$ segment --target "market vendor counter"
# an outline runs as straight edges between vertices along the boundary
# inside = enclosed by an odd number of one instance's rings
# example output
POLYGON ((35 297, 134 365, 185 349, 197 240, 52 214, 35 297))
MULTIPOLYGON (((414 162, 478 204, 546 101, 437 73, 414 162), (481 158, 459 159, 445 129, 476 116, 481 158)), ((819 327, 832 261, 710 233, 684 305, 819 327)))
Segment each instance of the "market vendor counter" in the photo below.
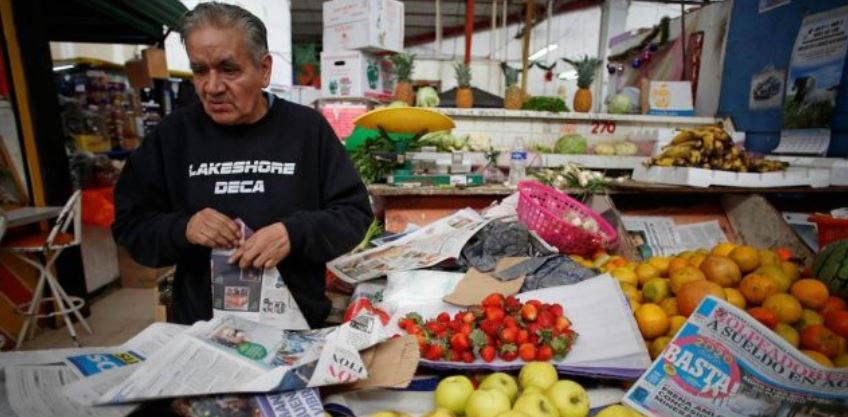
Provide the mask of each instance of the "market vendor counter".
MULTIPOLYGON (((386 230, 393 232, 403 231, 409 223, 421 225, 426 224, 451 214, 460 209, 469 207, 479 210, 489 206, 493 202, 515 193, 515 189, 502 185, 492 185, 463 188, 429 186, 423 187, 401 187, 384 184, 373 184, 368 186, 378 212, 382 211, 386 230)), ((744 187, 715 187, 701 188, 651 184, 629 180, 608 191, 616 205, 623 204, 627 205, 638 202, 649 202, 656 207, 677 206, 685 201, 697 200, 724 195, 763 194, 776 207, 782 210, 807 211, 825 211, 844 205, 848 198, 848 186, 836 186, 819 188, 803 187, 750 188, 744 187), (645 199, 645 195, 651 195, 649 199, 645 199)), ((562 190, 570 195, 579 194, 581 190, 562 190)))

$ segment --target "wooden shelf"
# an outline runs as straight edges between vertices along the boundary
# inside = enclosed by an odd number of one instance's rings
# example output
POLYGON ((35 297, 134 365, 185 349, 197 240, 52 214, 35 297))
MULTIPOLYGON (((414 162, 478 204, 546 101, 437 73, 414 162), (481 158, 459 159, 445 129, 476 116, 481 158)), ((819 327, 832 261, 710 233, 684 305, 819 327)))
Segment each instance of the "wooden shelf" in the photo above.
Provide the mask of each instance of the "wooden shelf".
POLYGON ((527 119, 572 121, 609 121, 633 123, 695 125, 703 125, 714 124, 719 120, 711 117, 667 116, 643 115, 629 115, 601 113, 557 112, 518 110, 494 109, 471 109, 437 108, 437 110, 448 116, 455 117, 496 118, 527 119))

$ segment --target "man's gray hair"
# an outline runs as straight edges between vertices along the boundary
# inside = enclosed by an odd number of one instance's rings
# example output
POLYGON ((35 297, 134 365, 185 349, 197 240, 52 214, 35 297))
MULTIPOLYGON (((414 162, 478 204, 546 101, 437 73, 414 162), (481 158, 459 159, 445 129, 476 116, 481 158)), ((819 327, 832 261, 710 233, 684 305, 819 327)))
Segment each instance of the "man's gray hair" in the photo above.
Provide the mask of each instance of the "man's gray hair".
POLYGON ((263 22, 256 16, 240 6, 216 2, 199 3, 195 8, 187 12, 182 16, 179 27, 180 36, 184 45, 191 32, 201 28, 210 26, 224 29, 236 27, 242 29, 247 46, 255 65, 259 66, 263 56, 268 53, 267 30, 263 22))

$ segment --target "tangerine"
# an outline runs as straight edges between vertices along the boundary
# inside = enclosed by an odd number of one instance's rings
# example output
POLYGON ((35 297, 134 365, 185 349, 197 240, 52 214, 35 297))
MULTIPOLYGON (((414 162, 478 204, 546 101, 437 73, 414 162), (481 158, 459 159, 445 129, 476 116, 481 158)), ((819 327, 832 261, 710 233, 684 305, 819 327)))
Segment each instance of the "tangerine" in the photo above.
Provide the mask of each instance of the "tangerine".
POLYGON ((802 350, 802 354, 803 353, 812 359, 819 364, 825 367, 830 368, 834 367, 834 363, 826 356, 816 351, 812 350, 802 350))
POLYGON ((686 258, 676 257, 669 261, 669 265, 667 271, 669 276, 673 275, 685 267, 690 266, 689 262, 686 258))
POLYGON ((729 254, 728 257, 737 264, 742 273, 747 273, 753 271, 759 266, 760 260, 759 251, 751 246, 745 245, 741 245, 732 250, 729 254))
POLYGON ((778 292, 776 282, 765 276, 753 273, 745 276, 742 280, 738 288, 748 302, 755 305, 759 305, 769 296, 778 292))
POLYGON ((695 280, 687 283, 683 285, 677 295, 678 307, 680 314, 687 317, 692 314, 700 303, 706 296, 711 295, 724 300, 726 297, 722 287, 715 283, 704 280, 695 280))
POLYGON ((711 253, 712 255, 727 256, 735 249, 738 245, 728 242, 722 242, 712 248, 711 253))
POLYGON ((648 259, 648 263, 655 268, 660 272, 660 276, 667 277, 669 273, 669 269, 671 260, 672 259, 668 257, 654 256, 648 259))
POLYGON ((785 323, 778 323, 774 330, 777 334, 796 348, 798 348, 800 343, 800 334, 796 329, 789 325, 785 323))
POLYGON ((744 310, 747 304, 744 296, 738 289, 734 288, 724 288, 725 295, 728 302, 737 307, 744 310))
POLYGON ((674 315, 669 318, 670 323, 668 333, 667 331, 667 336, 674 336, 678 331, 686 322, 687 318, 681 315, 674 315))
POLYGON ((803 309, 800 302, 794 297, 788 294, 780 293, 769 296, 763 303, 763 307, 773 311, 780 322, 791 324, 796 322, 801 318, 803 309))
POLYGON ((714 282, 723 287, 734 287, 738 285, 742 278, 741 271, 734 261, 727 257, 714 255, 709 255, 700 265, 700 269, 704 274, 708 281, 714 282))
POLYGON ((651 303, 647 303, 642 305, 636 310, 635 315, 636 321, 644 339, 650 340, 667 333, 670 323, 667 315, 658 305, 651 303))
POLYGON ((829 292, 827 286, 820 281, 813 279, 802 279, 797 281, 791 286, 790 293, 799 300, 804 307, 812 309, 818 309, 823 307, 829 296, 829 292))
POLYGON ((824 324, 824 319, 822 315, 813 310, 808 309, 804 309, 802 312, 801 317, 794 325, 797 330, 801 331, 808 326, 818 324, 824 324))
POLYGON ((660 307, 664 310, 669 317, 675 316, 679 314, 677 306, 677 301, 676 297, 670 297, 663 300, 659 303, 660 307))
POLYGON ((683 285, 689 282, 701 280, 706 280, 706 277, 702 271, 692 266, 688 265, 673 273, 670 278, 670 286, 673 293, 677 294, 683 285))
POLYGON ((644 286, 647 282, 655 278, 660 277, 660 271, 649 263, 641 263, 635 268, 635 272, 637 276, 638 280, 640 286, 644 286))

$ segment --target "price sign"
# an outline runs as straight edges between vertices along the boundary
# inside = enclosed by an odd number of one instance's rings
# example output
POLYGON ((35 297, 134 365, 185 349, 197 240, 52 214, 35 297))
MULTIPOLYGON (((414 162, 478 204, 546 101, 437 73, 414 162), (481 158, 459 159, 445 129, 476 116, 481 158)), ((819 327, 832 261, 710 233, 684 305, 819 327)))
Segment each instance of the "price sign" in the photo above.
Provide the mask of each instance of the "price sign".
POLYGON ((613 121, 608 121, 603 120, 599 121, 592 121, 591 126, 591 133, 596 135, 605 134, 611 134, 615 133, 616 129, 616 123, 613 121))

